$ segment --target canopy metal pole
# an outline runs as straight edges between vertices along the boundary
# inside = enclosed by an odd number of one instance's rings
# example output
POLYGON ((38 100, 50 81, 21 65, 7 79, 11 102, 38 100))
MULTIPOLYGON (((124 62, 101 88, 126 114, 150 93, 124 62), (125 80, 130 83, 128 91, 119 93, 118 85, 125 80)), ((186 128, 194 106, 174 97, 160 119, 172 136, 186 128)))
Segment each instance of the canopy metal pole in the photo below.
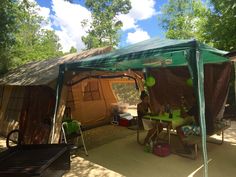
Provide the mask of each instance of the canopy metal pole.
POLYGON ((204 64, 202 59, 200 59, 200 52, 198 51, 196 51, 196 60, 197 68, 198 86, 198 90, 199 108, 199 112, 201 128, 202 146, 203 153, 204 169, 204 177, 208 177, 208 160, 207 153, 206 136, 206 131, 205 114, 205 104, 204 87, 204 64))

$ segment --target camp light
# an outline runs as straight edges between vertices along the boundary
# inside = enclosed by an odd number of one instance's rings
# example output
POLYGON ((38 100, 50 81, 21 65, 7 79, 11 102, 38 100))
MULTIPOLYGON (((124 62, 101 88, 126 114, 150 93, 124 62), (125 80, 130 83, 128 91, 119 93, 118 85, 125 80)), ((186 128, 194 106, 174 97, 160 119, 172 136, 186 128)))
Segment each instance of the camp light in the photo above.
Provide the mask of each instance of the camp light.
POLYGON ((145 86, 150 87, 154 86, 156 82, 155 78, 152 76, 148 76, 147 73, 147 68, 145 68, 147 67, 143 68, 143 70, 142 70, 144 74, 145 82, 145 86))
POLYGON ((148 70, 144 67, 142 71, 144 73, 148 72, 146 71, 148 70))
POLYGON ((190 78, 186 80, 186 82, 187 86, 188 86, 192 87, 193 85, 193 83, 192 78, 190 78))
POLYGON ((154 77, 152 76, 148 76, 145 81, 145 84, 147 87, 151 87, 155 85, 156 83, 156 81, 154 77))

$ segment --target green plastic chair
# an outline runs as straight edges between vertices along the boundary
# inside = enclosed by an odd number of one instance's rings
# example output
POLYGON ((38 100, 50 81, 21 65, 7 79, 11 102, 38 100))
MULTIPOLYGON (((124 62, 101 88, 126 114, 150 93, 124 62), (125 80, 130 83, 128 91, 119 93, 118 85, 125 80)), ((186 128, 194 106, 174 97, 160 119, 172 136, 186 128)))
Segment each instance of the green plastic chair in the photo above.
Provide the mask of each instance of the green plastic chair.
POLYGON ((70 138, 71 139, 76 138, 77 146, 78 144, 78 140, 80 136, 81 138, 84 150, 86 155, 88 156, 88 154, 84 139, 83 134, 81 127, 81 123, 79 121, 75 120, 69 120, 71 121, 66 121, 62 123, 62 134, 63 134, 62 138, 63 138, 65 143, 68 144, 70 138))

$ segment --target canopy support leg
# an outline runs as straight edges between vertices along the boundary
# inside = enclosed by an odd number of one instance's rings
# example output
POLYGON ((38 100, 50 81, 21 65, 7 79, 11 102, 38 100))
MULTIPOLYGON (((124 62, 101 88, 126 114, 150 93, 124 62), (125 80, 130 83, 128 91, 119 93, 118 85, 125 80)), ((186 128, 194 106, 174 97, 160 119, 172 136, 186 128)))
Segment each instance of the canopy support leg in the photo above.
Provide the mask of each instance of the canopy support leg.
POLYGON ((200 59, 200 52, 198 51, 196 51, 196 62, 197 66, 198 88, 198 92, 199 110, 200 121, 201 127, 202 149, 203 153, 204 169, 204 177, 208 177, 208 160, 207 153, 206 136, 206 131, 205 114, 205 105, 204 88, 204 64, 202 59, 200 59))

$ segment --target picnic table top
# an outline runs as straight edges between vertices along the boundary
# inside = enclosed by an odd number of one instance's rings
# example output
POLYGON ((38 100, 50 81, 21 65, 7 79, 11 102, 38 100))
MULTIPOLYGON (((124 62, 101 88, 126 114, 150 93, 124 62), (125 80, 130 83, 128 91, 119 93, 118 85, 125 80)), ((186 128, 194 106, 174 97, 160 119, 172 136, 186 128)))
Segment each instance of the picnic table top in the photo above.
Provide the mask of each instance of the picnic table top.
POLYGON ((167 122, 171 123, 172 127, 173 128, 175 129, 176 127, 187 124, 189 120, 188 118, 182 118, 180 115, 180 110, 175 110, 174 109, 172 118, 169 118, 169 114, 167 113, 162 114, 158 115, 146 115, 142 118, 147 119, 154 120, 156 121, 167 122))

